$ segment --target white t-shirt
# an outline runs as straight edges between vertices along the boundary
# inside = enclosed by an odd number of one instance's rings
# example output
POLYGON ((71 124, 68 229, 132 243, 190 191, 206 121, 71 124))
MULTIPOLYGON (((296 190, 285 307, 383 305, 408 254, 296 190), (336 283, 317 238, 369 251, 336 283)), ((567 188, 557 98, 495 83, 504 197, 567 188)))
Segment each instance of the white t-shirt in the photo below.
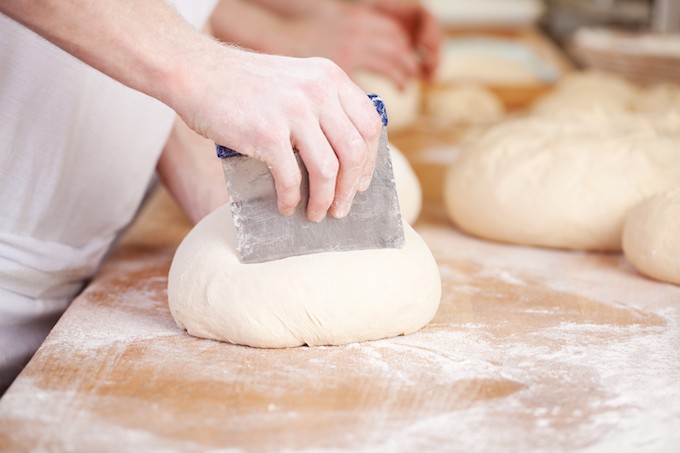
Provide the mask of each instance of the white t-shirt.
MULTIPOLYGON (((58 316, 96 270, 120 231, 130 222, 144 195, 176 114, 157 100, 128 88, 86 65, 4 15, 0 15, 0 393, 2 389, 2 368, 15 361, 13 347, 24 341, 22 335, 36 335, 20 326, 42 316, 58 316)), ((214 7, 217 0, 168 0, 194 27, 201 27, 214 7)))

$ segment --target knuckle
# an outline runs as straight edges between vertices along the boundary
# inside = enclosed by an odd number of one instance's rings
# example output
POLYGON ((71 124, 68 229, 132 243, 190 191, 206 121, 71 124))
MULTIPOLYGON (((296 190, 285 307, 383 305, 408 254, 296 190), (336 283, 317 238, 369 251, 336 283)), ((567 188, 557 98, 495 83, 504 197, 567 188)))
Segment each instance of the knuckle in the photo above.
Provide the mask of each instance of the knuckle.
POLYGON ((289 193, 294 194, 300 186, 301 180, 301 176, 299 172, 292 172, 288 171, 286 172, 282 172, 279 183, 282 188, 289 193))
POLYGON ((339 162, 334 158, 326 158, 316 166, 314 174, 315 177, 324 181, 330 181, 336 178, 339 168, 339 162))
MULTIPOLYGON (((361 124, 362 129, 361 130, 362 135, 371 139, 378 139, 382 131, 382 124, 379 117, 374 121, 367 121, 361 124)), ((377 112, 374 113, 377 115, 377 112)))
POLYGON ((367 147, 363 140, 357 137, 350 142, 346 150, 339 155, 340 162, 343 167, 351 169, 361 168, 366 161, 368 153, 367 147))
POLYGON ((299 203, 300 199, 300 195, 299 191, 295 190, 285 190, 277 193, 279 201, 279 205, 284 208, 294 208, 299 203))
POLYGON ((318 70, 321 81, 327 83, 328 78, 335 80, 343 74, 344 74, 338 65, 331 60, 327 58, 319 57, 312 57, 311 59, 315 65, 317 70, 318 70))

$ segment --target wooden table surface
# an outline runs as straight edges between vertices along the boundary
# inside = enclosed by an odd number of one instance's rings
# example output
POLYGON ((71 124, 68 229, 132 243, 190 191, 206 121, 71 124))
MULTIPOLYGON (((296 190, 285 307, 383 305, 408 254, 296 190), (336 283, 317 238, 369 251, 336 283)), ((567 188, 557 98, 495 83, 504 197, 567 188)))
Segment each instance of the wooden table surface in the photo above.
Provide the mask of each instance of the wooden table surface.
POLYGON ((176 327, 166 304, 167 274, 175 246, 189 228, 171 203, 159 193, 136 228, 86 291, 76 299, 28 366, 0 402, 0 451, 82 451, 86 452, 157 451, 419 451, 680 451, 680 287, 651 281, 635 273, 621 255, 562 252, 496 244, 467 237, 456 230, 442 214, 440 204, 429 203, 417 226, 439 263, 443 284, 442 304, 433 322, 418 333, 396 338, 343 346, 264 350, 193 338, 176 327))
POLYGON ((36 355, 0 402, 0 451, 126 452, 323 451, 381 452, 614 451, 680 452, 680 287, 652 281, 637 274, 620 254, 576 253, 497 244, 464 236, 444 217, 440 192, 446 166, 456 157, 456 145, 469 130, 432 131, 425 123, 392 138, 407 153, 424 186, 425 208, 416 228, 430 246, 439 265, 443 284, 442 304, 433 322, 413 335, 343 346, 264 350, 193 338, 176 327, 167 307, 167 273, 176 246, 190 226, 162 191, 154 197, 125 241, 85 292, 75 300, 36 355))

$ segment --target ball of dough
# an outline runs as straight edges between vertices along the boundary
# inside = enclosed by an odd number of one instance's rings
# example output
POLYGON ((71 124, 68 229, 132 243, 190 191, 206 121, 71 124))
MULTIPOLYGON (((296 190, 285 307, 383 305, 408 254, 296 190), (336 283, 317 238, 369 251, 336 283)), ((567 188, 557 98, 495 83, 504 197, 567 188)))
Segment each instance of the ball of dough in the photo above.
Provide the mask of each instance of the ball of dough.
POLYGON ((388 119, 388 130, 393 131, 405 128, 413 123, 420 113, 421 95, 421 90, 420 81, 415 79, 410 81, 403 90, 399 89, 393 82, 383 76, 365 72, 357 73, 353 78, 354 82, 367 93, 377 93, 383 100, 386 108, 388 119))
POLYGON ((422 205, 422 189, 419 181, 409 162, 403 153, 394 145, 390 144, 391 157, 395 179, 397 194, 399 200, 399 204, 403 221, 412 224, 416 221, 420 213, 422 205))
POLYGON ((629 261, 642 273, 656 279, 680 285, 680 186, 672 191, 652 197, 636 206, 629 214, 626 219, 623 237, 623 246, 624 252, 629 261))
POLYGON ((636 106, 636 110, 642 112, 666 112, 673 111, 680 112, 680 86, 669 84, 658 84, 643 91, 640 96, 636 106))
POLYGON ((496 85, 533 85, 542 82, 538 74, 529 66, 522 62, 494 55, 476 54, 465 54, 443 55, 435 76, 438 82, 471 81, 496 85))
POLYGON ((185 238, 177 250, 169 272, 168 297, 171 313, 178 325, 194 336, 258 347, 278 348, 305 345, 331 345, 396 336, 413 332, 424 326, 433 318, 440 302, 441 286, 437 264, 424 241, 410 226, 405 225, 406 245, 400 249, 388 249, 322 253, 293 257, 257 264, 241 264, 234 247, 234 234, 228 208, 224 205, 201 220, 185 238))
POLYGON ((486 124, 498 121, 505 115, 505 109, 499 98, 486 88, 477 84, 458 84, 435 89, 429 92, 426 101, 426 112, 440 119, 445 119, 452 122, 468 124, 486 124))
POLYGON ((624 218, 629 209, 642 199, 673 187, 680 181, 680 116, 645 117, 629 114, 616 116, 592 113, 555 118, 539 117, 517 119, 494 126, 468 146, 447 174, 444 194, 449 215, 464 231, 486 238, 504 242, 571 249, 596 250, 620 250, 624 218))
POLYGON ((563 77, 552 91, 538 99, 533 105, 531 109, 533 113, 551 115, 556 113, 577 112, 596 109, 601 111, 615 113, 633 111, 638 100, 639 90, 635 85, 620 77, 595 71, 584 71, 569 74, 563 77))

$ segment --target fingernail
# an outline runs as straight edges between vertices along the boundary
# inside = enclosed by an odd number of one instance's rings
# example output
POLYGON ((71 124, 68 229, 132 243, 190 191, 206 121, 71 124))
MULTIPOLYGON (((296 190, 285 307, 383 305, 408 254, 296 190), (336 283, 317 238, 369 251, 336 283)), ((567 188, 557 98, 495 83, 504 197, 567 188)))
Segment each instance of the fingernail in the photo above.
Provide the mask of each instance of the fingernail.
POLYGON ((310 213, 308 216, 308 217, 311 221, 315 223, 319 223, 326 217, 326 213, 324 212, 320 212, 322 213, 310 213))
POLYGON ((351 204, 343 204, 341 205, 339 204, 334 206, 332 211, 331 214, 334 218, 339 219, 345 217, 349 212, 351 204))
POLYGON ((293 208, 283 209, 279 208, 279 212, 284 216, 291 216, 295 212, 295 208, 293 208))

